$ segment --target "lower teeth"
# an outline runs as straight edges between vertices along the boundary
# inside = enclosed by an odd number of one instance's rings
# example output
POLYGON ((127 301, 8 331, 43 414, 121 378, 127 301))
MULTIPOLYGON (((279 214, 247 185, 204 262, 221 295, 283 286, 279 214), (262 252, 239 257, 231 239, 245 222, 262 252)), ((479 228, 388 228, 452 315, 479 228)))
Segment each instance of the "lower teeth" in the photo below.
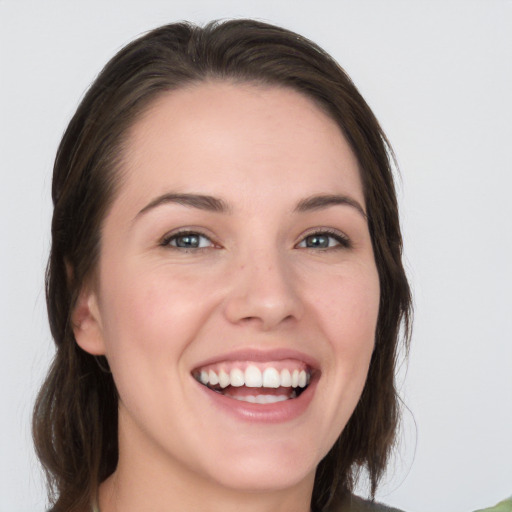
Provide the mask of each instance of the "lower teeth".
POLYGON ((279 402, 288 400, 290 397, 283 395, 259 395, 255 396, 251 395, 245 396, 238 396, 224 395, 236 400, 253 403, 262 404, 266 404, 279 402))
POLYGON ((301 395, 305 388, 294 388, 290 390, 289 394, 280 394, 238 395, 231 394, 230 390, 234 388, 221 388, 218 386, 214 386, 206 385, 209 389, 226 397, 240 401, 259 404, 266 404, 275 403, 297 398, 301 395))

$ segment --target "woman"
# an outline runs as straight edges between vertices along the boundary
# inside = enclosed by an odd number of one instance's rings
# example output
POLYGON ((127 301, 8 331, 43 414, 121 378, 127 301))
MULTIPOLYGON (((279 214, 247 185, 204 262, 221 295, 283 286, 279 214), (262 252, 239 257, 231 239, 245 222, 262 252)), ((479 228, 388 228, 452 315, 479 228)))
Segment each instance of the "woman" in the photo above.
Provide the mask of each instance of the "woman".
POLYGON ((57 354, 34 410, 34 434, 37 451, 50 479, 54 511, 211 510, 295 510, 343 510, 365 505, 350 496, 358 474, 367 469, 373 497, 393 444, 399 416, 393 373, 401 327, 408 333, 411 296, 401 260, 401 237, 387 141, 373 114, 343 70, 320 48, 295 33, 254 21, 240 20, 197 27, 182 23, 162 27, 129 44, 109 62, 83 99, 61 142, 54 167, 52 245, 47 275, 47 303, 57 354))

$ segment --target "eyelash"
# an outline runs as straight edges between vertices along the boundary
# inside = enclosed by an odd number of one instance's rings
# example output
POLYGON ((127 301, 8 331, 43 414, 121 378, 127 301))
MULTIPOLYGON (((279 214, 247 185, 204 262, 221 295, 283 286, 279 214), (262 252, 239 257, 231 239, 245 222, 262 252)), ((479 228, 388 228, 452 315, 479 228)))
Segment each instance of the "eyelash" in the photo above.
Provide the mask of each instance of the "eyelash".
MULTIPOLYGON (((313 250, 322 251, 341 249, 348 249, 352 247, 350 240, 346 235, 336 230, 322 228, 314 230, 302 236, 301 240, 294 247, 313 250), (306 243, 307 239, 313 237, 325 237, 336 240, 336 244, 330 246, 330 241, 328 247, 307 247, 309 246, 300 247, 300 244, 306 243)), ((194 252, 209 249, 216 246, 215 242, 208 236, 198 230, 191 230, 190 229, 171 233, 164 236, 160 243, 161 247, 166 247, 185 252, 194 252), (199 240, 199 246, 195 247, 181 247, 177 245, 173 245, 172 242, 176 242, 178 238, 187 237, 187 236, 200 238, 208 240, 209 245, 201 247, 201 243, 199 240)))
POLYGON ((341 249, 348 249, 353 248, 350 239, 344 234, 336 230, 330 229, 322 228, 320 229, 316 229, 310 232, 303 235, 300 241, 296 246, 299 246, 299 244, 305 243, 308 238, 313 237, 327 237, 335 240, 336 244, 331 246, 325 247, 301 247, 307 249, 322 251, 341 249))
POLYGON ((197 230, 185 230, 171 233, 164 236, 160 243, 161 247, 167 247, 176 250, 187 252, 191 252, 204 250, 215 246, 216 244, 212 241, 210 237, 204 234, 197 230), (177 245, 172 245, 172 242, 178 240, 176 239, 187 237, 187 236, 200 238, 208 240, 209 245, 201 247, 200 245, 197 247, 181 247, 177 245))

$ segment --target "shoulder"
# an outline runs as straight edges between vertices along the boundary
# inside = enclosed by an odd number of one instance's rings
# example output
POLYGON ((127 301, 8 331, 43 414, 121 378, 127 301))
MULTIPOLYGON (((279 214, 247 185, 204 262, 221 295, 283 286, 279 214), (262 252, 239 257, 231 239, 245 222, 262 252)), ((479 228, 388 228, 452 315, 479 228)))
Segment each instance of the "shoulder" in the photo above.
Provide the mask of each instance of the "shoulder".
POLYGON ((340 502, 331 508, 330 508, 328 512, 402 512, 401 510, 373 501, 365 500, 355 495, 351 495, 346 497, 340 502))
MULTIPOLYGON (((328 512, 404 512, 400 510, 377 502, 368 501, 356 496, 352 495, 346 497, 336 505, 330 508, 328 512)), ((512 497, 502 501, 495 506, 490 508, 476 510, 475 512, 512 512, 512 497)))
POLYGON ((495 506, 490 508, 482 509, 480 509, 474 512, 512 512, 512 497, 511 497, 507 499, 502 501, 495 506))

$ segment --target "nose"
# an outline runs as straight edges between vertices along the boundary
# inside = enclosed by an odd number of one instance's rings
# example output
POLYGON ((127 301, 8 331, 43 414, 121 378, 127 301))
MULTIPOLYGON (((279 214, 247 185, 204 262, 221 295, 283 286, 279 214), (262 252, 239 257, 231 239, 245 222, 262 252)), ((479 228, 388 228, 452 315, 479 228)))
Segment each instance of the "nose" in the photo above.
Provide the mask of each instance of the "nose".
POLYGON ((232 268, 231 280, 232 284, 225 303, 225 315, 230 322, 238 324, 246 324, 251 323, 266 331, 274 329, 282 324, 300 320, 303 314, 304 306, 297 291, 297 281, 293 276, 290 268, 275 255, 260 257, 254 254, 247 257, 232 268))

